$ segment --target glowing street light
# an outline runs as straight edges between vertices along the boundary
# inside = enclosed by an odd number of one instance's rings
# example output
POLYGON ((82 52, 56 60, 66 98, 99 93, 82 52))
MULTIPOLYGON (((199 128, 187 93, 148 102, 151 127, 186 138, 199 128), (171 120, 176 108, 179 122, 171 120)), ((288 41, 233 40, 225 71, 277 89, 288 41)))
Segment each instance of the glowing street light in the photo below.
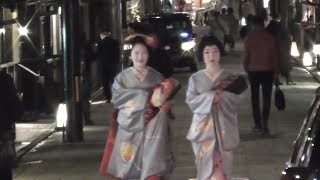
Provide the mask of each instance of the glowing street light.
POLYGON ((62 9, 61 11, 61 7, 58 7, 58 14, 61 15, 62 9))
POLYGON ((5 29, 4 28, 0 28, 0 34, 5 34, 5 29))
POLYGON ((264 8, 268 8, 269 6, 269 0, 263 0, 263 6, 264 8))
POLYGON ((318 69, 320 69, 320 44, 314 44, 313 47, 313 52, 316 56, 316 64, 318 69))
POLYGON ((242 17, 241 21, 241 25, 244 26, 246 25, 246 21, 244 17, 242 17))
POLYGON ((27 36, 28 32, 28 31, 27 27, 20 27, 19 26, 18 31, 21 36, 27 36))

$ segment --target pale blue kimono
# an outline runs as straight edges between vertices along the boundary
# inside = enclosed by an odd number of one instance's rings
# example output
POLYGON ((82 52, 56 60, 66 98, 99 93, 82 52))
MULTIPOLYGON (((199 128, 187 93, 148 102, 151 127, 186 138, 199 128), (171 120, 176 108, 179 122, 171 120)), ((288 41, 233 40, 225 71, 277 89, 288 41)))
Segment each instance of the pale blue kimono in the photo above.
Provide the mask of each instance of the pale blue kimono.
POLYGON ((129 68, 122 71, 115 79, 112 88, 112 102, 119 111, 117 120, 118 124, 118 128, 116 138, 108 166, 106 172, 116 177, 123 179, 138 179, 143 180, 152 175, 156 175, 163 176, 167 175, 172 168, 172 158, 169 139, 169 125, 167 113, 164 111, 160 110, 154 118, 146 125, 144 120, 146 103, 149 93, 156 84, 160 83, 163 79, 162 75, 158 72, 150 68, 144 80, 140 81, 134 74, 132 68, 129 68))
POLYGON ((219 95, 220 97, 220 101, 218 105, 213 105, 213 99, 217 93, 213 89, 217 82, 230 76, 231 74, 223 70, 215 80, 210 80, 203 70, 201 70, 190 77, 188 87, 186 94, 186 102, 193 113, 192 123, 188 133, 187 138, 191 142, 196 159, 197 175, 198 180, 208 180, 212 174, 213 166, 213 154, 215 150, 219 151, 222 159, 222 169, 227 176, 230 175, 232 164, 232 160, 227 157, 224 153, 225 151, 234 149, 238 144, 240 139, 239 136, 237 113, 237 108, 239 104, 245 100, 246 96, 245 92, 238 95, 226 91, 222 91, 219 95))

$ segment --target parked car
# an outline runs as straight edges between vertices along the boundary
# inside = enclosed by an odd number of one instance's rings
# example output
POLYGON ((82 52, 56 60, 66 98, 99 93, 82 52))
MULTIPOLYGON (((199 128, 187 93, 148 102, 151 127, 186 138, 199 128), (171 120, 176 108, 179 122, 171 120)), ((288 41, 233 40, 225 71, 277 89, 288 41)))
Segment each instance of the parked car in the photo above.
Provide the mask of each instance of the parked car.
POLYGON ((318 88, 316 97, 313 102, 308 112, 300 130, 299 134, 294 142, 292 154, 290 158, 289 162, 286 163, 287 167, 282 171, 281 180, 298 180, 296 179, 305 180, 316 180, 320 179, 320 88, 318 88))
MULTIPOLYGON (((159 46, 167 52, 174 67, 190 67, 191 71, 197 71, 197 64, 194 51, 195 41, 194 42, 195 34, 193 34, 190 18, 188 13, 178 12, 173 13, 165 13, 148 15, 142 18, 140 25, 146 32, 143 34, 153 34, 157 36, 158 40, 159 46)), ((130 46, 126 44, 124 46, 124 57, 129 55, 128 51, 130 51, 130 46)))

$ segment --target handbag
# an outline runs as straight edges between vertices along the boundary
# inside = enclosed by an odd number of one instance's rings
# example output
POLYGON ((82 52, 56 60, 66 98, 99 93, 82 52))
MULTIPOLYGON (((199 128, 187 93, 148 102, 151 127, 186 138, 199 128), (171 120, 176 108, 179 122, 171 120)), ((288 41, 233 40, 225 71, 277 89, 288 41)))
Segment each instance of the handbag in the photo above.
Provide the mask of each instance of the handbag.
POLYGON ((285 98, 283 91, 280 89, 279 85, 277 85, 275 90, 274 101, 275 105, 279 111, 285 110, 286 105, 285 98))

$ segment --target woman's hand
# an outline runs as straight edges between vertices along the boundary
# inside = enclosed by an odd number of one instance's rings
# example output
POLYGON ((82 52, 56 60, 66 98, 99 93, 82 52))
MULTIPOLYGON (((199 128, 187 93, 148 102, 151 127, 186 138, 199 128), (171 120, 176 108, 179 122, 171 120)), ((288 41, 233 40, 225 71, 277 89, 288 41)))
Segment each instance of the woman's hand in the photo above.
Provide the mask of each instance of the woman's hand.
POLYGON ((153 93, 153 94, 151 98, 151 102, 154 107, 159 107, 163 105, 166 101, 166 100, 168 97, 162 92, 161 88, 157 88, 153 93))

